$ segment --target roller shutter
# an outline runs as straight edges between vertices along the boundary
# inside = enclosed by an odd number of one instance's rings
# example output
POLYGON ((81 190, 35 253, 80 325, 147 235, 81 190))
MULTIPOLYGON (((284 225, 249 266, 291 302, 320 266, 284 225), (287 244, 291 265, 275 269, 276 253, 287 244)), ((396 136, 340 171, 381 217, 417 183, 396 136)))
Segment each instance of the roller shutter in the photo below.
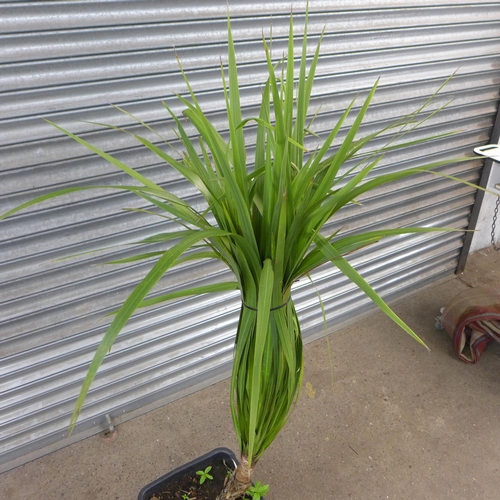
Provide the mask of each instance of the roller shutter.
MULTIPOLYGON (((161 101, 165 101, 177 112, 182 111, 172 93, 186 93, 175 59, 174 47, 207 112, 222 131, 225 127, 218 60, 226 58, 226 9, 224 0, 0 2, 0 212, 55 189, 75 185, 129 184, 127 177, 41 120, 46 118, 72 130, 186 199, 202 203, 190 186, 124 134, 96 127, 85 121, 108 123, 139 131, 140 125, 108 104, 119 105, 154 126, 161 135, 176 142, 161 101)), ((126 194, 94 191, 53 200, 0 223, 0 461, 4 470, 70 442, 66 430, 75 399, 92 355, 110 320, 104 316, 117 307, 152 264, 138 263, 117 267, 96 265, 134 253, 129 243, 174 226, 155 217, 123 208, 146 208, 142 201, 126 194), (104 246, 110 249, 98 254, 87 253, 104 246), (60 258, 74 254, 83 254, 67 261, 60 258)), ((371 1, 311 0, 311 51, 324 25, 326 29, 311 112, 319 111, 314 130, 324 136, 356 93, 365 94, 379 75, 380 87, 362 130, 367 133, 421 106, 451 73, 457 72, 436 103, 452 102, 411 136, 420 137, 458 130, 454 136, 387 155, 378 168, 382 172, 469 154, 474 146, 488 142, 498 106, 500 71, 500 2, 455 1, 371 1)), ((94 381, 73 440, 101 431, 107 414, 117 423, 228 375, 231 365, 233 341, 240 304, 237 292, 183 299, 135 315, 121 334, 94 381)), ((421 174, 371 193, 360 206, 348 206, 327 229, 354 232, 363 228, 424 224, 466 228, 476 191, 442 177, 421 174)), ((356 253, 350 260, 387 300, 395 299, 454 272, 462 243, 461 232, 397 237, 356 253)), ((275 54, 286 46, 290 0, 265 2, 234 0, 230 4, 245 115, 256 116, 265 71, 261 35, 272 24, 275 54)), ((321 294, 331 329, 347 323, 373 307, 369 300, 329 265, 313 273, 314 286, 305 280, 296 284, 294 295, 306 338, 322 336, 323 324, 316 291, 321 294)), ((227 279, 227 270, 209 261, 178 268, 159 284, 157 292, 227 279)), ((449 166, 441 171, 476 183, 483 165, 478 160, 449 166)), ((303 2, 293 3, 297 32, 303 21, 303 2)))

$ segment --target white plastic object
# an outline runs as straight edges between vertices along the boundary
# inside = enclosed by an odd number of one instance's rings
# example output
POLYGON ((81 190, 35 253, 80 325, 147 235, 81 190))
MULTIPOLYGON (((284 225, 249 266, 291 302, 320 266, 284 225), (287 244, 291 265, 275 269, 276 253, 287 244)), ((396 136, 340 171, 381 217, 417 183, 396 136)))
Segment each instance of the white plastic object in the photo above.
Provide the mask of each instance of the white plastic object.
MULTIPOLYGON (((483 156, 492 159, 495 163, 500 165, 500 145, 496 144, 490 144, 474 148, 475 153, 483 156)), ((494 168, 492 172, 490 180, 489 185, 494 187, 496 190, 500 191, 500 169, 494 168)))
POLYGON ((488 144, 490 145, 486 145, 474 148, 474 152, 477 154, 490 158, 497 162, 500 162, 500 145, 496 144, 488 144))

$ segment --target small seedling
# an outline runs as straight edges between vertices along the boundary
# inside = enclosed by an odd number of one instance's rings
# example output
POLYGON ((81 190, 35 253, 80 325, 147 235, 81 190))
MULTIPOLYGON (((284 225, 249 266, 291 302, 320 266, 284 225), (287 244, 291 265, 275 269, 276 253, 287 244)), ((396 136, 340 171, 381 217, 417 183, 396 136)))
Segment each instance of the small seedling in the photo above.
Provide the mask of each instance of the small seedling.
POLYGON ((230 469, 228 469, 226 473, 226 477, 229 477, 227 478, 231 477, 233 471, 230 469))
POLYGON ((183 500, 190 500, 188 495, 187 494, 183 494, 182 497, 183 500))
POLYGON ((214 477, 209 474, 210 470, 211 472, 212 466, 208 466, 204 471, 202 470, 196 471, 196 474, 200 476, 200 481, 199 479, 200 485, 204 483, 207 479, 212 480, 213 478, 214 477))
POLYGON ((264 495, 268 493, 269 489, 269 485, 263 485, 258 481, 257 480, 256 484, 251 486, 247 491, 247 495, 249 495, 252 500, 260 500, 264 495))

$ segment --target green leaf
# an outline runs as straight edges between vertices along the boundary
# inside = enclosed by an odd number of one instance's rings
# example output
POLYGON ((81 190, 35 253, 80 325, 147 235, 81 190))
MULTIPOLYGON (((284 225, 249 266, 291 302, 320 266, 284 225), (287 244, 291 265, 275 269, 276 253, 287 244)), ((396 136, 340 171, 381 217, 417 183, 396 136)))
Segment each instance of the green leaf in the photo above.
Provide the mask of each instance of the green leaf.
POLYGON ((121 186, 85 186, 83 187, 76 187, 66 188, 59 190, 37 197, 14 208, 6 212, 0 216, 0 220, 4 219, 24 209, 51 199, 68 194, 75 192, 83 191, 91 189, 126 189, 121 186))
POLYGON ((257 321, 255 333, 255 345, 253 355, 252 372, 250 392, 248 455, 248 462, 250 467, 254 453, 255 435, 257 423, 258 413, 261 407, 260 401, 260 390, 262 370, 262 359, 266 342, 267 327, 269 320, 272 296, 274 274, 271 260, 265 259, 260 280, 257 307, 257 321))
POLYGON ((106 262, 105 264, 115 265, 119 264, 123 264, 137 261, 144 260, 159 256, 159 255, 163 255, 166 251, 157 251, 153 252, 150 252, 129 257, 106 262))
POLYGON ((56 124, 48 120, 44 120, 77 142, 83 145, 120 169, 145 186, 151 188, 163 191, 163 189, 155 183, 125 164, 107 153, 96 147, 79 137, 56 124))
POLYGON ((246 184, 247 170, 244 135, 243 134, 243 129, 238 126, 242 120, 236 58, 229 15, 228 13, 227 27, 228 31, 228 62, 229 84, 229 98, 227 107, 227 111, 230 131, 230 136, 233 158, 233 164, 237 183, 245 199, 247 199, 248 192, 246 184))
POLYGON ((138 308, 146 307, 174 299, 178 298, 209 293, 216 293, 224 291, 231 291, 239 289, 239 284, 236 282, 225 282, 223 283, 219 283, 195 287, 166 294, 144 300, 138 304, 138 308))
POLYGON ((99 345, 86 375, 71 418, 69 430, 70 435, 73 430, 84 403, 87 394, 98 370, 107 353, 109 352, 116 338, 131 316, 147 294, 161 278, 165 273, 186 250, 202 239, 220 236, 224 236, 228 234, 216 228, 194 232, 187 236, 164 254, 129 296, 119 310, 99 345))
POLYGON ((330 245, 326 239, 320 235, 317 235, 315 242, 319 248, 330 261, 355 284, 391 319, 418 342, 429 350, 425 343, 416 335, 410 327, 400 319, 376 292, 342 256, 333 245, 330 245))

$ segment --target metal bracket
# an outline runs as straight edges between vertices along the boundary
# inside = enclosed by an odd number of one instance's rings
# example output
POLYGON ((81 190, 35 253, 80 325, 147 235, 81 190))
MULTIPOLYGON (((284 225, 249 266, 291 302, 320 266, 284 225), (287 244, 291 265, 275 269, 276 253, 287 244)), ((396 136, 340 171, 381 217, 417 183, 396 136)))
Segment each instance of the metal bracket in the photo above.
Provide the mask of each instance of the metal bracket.
MULTIPOLYGON (((474 148, 475 153, 489 158, 496 163, 500 163, 500 145, 496 144, 491 144, 474 148)), ((492 246, 495 251, 500 251, 500 247, 496 246, 495 236, 496 232, 496 225, 500 208, 500 197, 497 197, 492 219, 491 238, 491 242, 492 246)), ((500 191, 500 183, 496 182, 500 180, 500 173, 497 172, 498 168, 491 171, 491 178, 490 182, 494 185, 494 188, 500 191)))
MULTIPOLYGON (((490 159, 495 163, 500 164, 500 144, 489 144, 474 148, 474 152, 477 154, 490 159)), ((500 191, 500 169, 493 168, 491 172, 491 176, 489 181, 489 185, 494 187, 494 189, 500 191)))
POLYGON ((474 148, 474 152, 479 155, 487 157, 491 159, 496 162, 500 163, 500 145, 496 144, 489 144, 478 147, 474 148))

